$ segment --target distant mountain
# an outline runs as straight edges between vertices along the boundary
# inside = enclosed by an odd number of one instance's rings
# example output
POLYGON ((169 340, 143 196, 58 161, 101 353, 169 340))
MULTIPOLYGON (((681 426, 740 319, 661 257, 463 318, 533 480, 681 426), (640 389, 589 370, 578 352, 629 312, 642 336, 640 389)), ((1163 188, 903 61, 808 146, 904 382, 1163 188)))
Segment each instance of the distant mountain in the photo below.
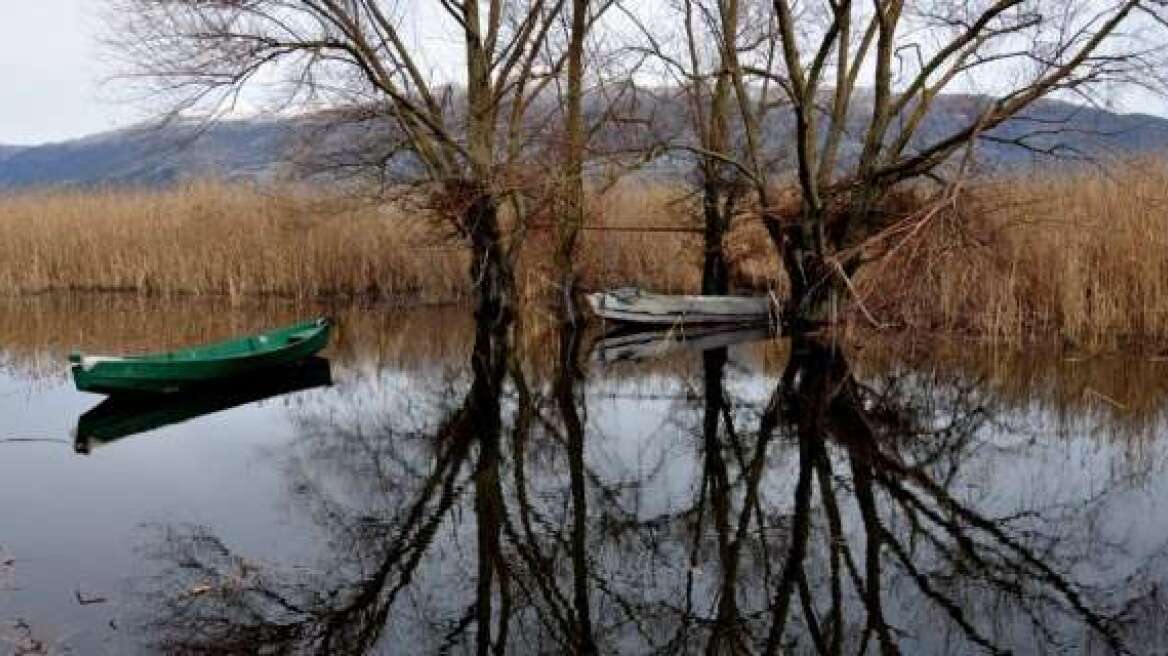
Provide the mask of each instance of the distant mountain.
MULTIPOLYGON (((981 168, 992 170, 1011 169, 1027 165, 1045 165, 1057 161, 1117 158, 1157 154, 1168 155, 1168 119, 1144 114, 1125 114, 1054 100, 1047 99, 1036 102, 1023 114, 987 133, 977 146, 977 158, 981 168)), ((950 135, 956 130, 972 123, 991 100, 983 96, 949 95, 939 97, 913 143, 917 146, 934 143, 950 135)))
MULTIPOLYGON (((165 127, 138 127, 108 132, 74 140, 31 147, 0 146, 0 191, 43 187, 112 186, 162 186, 197 177, 264 182, 281 177, 321 177, 321 171, 341 171, 346 167, 345 156, 377 161, 386 158, 382 144, 392 143, 392 130, 384 123, 368 122, 327 130, 321 117, 223 121, 205 127, 182 123, 165 127), (331 165, 303 167, 305 160, 331 165)), ((984 170, 1014 169, 1071 157, 1117 157, 1168 152, 1168 119, 1138 114, 1122 114, 1050 100, 1038 102, 1026 115, 990 132, 978 145, 978 165, 984 170)), ((930 143, 969 123, 990 99, 980 96, 952 95, 939 98, 913 144, 930 143)), ((674 137, 686 134, 686 105, 675 94, 664 91, 654 94, 652 114, 660 123, 653 132, 674 137)), ((792 166, 790 117, 779 112, 763 126, 766 151, 783 154, 773 165, 779 169, 792 166)), ((862 98, 851 115, 850 135, 840 149, 843 161, 859 152, 858 137, 870 110, 862 98)), ((650 170, 654 176, 682 176, 691 169, 683 155, 660 159, 650 170)), ((398 170, 410 170, 402 161, 398 160, 398 170)))
POLYGON ((11 156, 25 149, 25 147, 15 146, 7 146, 0 143, 0 162, 11 156))
POLYGON ((0 147, 0 189, 15 189, 36 187, 109 185, 158 186, 193 177, 212 176, 228 179, 264 180, 270 177, 282 158, 286 136, 291 126, 282 121, 224 121, 203 129, 197 126, 139 127, 102 133, 70 141, 16 149, 0 147))

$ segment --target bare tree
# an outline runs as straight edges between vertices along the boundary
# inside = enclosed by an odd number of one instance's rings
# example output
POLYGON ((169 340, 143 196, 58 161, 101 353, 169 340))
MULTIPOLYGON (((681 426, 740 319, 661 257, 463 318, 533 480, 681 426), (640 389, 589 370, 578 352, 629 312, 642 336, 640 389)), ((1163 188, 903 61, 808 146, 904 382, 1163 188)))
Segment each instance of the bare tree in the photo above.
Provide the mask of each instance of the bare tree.
POLYGON ((1140 31, 1164 22, 1160 0, 1071 0, 1055 3, 1032 0, 919 1, 905 0, 827 0, 796 16, 797 2, 773 0, 782 54, 780 68, 750 71, 775 81, 789 98, 794 115, 801 211, 787 223, 773 213, 764 216, 792 283, 791 317, 818 321, 847 288, 847 280, 865 261, 864 244, 890 225, 885 211, 894 191, 906 183, 939 173, 946 162, 997 126, 1022 114, 1038 100, 1059 93, 1088 97, 1104 83, 1137 81, 1152 70, 1152 58, 1163 46, 1140 31), (977 105, 964 123, 940 137, 928 137, 921 128, 943 92, 958 90, 988 90, 989 99, 977 105), (860 152, 844 157, 840 145, 850 130, 858 132, 860 152), (865 111, 868 116, 857 124, 852 120, 865 111))
POLYGON ((580 233, 585 223, 587 189, 600 196, 621 178, 653 158, 656 151, 645 127, 650 123, 639 104, 636 76, 644 58, 625 57, 619 33, 608 18, 620 0, 572 0, 563 12, 565 40, 561 57, 566 61, 565 83, 559 87, 559 111, 563 120, 562 147, 550 150, 556 159, 548 164, 560 173, 551 203, 555 208, 555 264, 563 319, 574 325, 577 319, 575 297, 579 284, 574 262, 580 233))
POLYGON ((579 230, 584 219, 584 166, 586 142, 583 101, 584 89, 584 51, 589 23, 588 16, 590 0, 572 0, 567 65, 566 133, 568 144, 566 151, 567 185, 565 207, 557 223, 557 266, 565 309, 570 306, 575 283, 572 262, 579 230))
MULTIPOLYGON (((654 55, 688 96, 695 138, 674 145, 697 157, 706 232, 705 291, 725 291, 727 274, 722 245, 732 217, 754 196, 770 239, 782 257, 792 290, 787 315, 796 320, 819 320, 844 296, 850 278, 872 254, 871 244, 889 228, 896 191, 922 178, 938 178, 952 157, 1052 93, 1090 96, 1104 84, 1154 79, 1153 62, 1162 45, 1144 31, 1167 24, 1164 0, 972 0, 837 0, 797 3, 786 0, 676 0, 684 37, 666 44, 662 28, 636 20, 638 3, 624 4, 648 44, 618 51, 654 55), (801 210, 786 217, 774 201, 764 144, 764 115, 776 107, 775 88, 792 116, 801 210), (925 127, 943 92, 986 90, 962 124, 939 136, 925 127), (854 136, 860 143, 853 151, 844 145, 854 136)), ((511 201, 521 227, 529 211, 521 196, 530 181, 541 94, 567 69, 567 94, 563 106, 567 192, 557 207, 557 269, 565 292, 575 287, 572 261, 584 207, 584 172, 589 138, 597 126, 585 124, 585 44, 598 16, 617 0, 435 0, 406 4, 386 0, 108 0, 115 9, 117 41, 134 76, 171 95, 172 109, 224 109, 249 88, 277 88, 279 101, 296 106, 346 107, 386 118, 384 164, 433 192, 437 206, 473 251, 471 277, 478 289, 479 315, 501 318, 508 314, 518 236, 503 227, 499 208, 511 201), (426 33, 455 38, 461 48, 452 57, 429 57, 411 20, 426 33), (566 44, 551 38, 559 21, 566 21, 566 44), (463 70, 444 70, 453 57, 463 70)))
POLYGON ((253 88, 276 89, 280 103, 292 106, 350 107, 384 116, 393 129, 386 131, 386 163, 407 169, 409 182, 425 185, 434 195, 441 215, 449 220, 473 252, 471 277, 478 290, 478 314, 499 320, 509 313, 516 240, 508 240, 499 220, 500 206, 518 190, 513 171, 525 153, 523 121, 533 102, 563 65, 563 58, 543 50, 565 0, 521 0, 517 1, 435 0, 407 5, 384 0, 111 0, 115 44, 124 55, 131 74, 155 92, 166 92, 171 110, 224 110, 253 88), (462 51, 449 56, 464 66, 463 74, 443 73, 443 57, 427 57, 420 40, 426 36, 453 37, 462 51), (410 27, 422 23, 425 35, 410 27))
POLYGON ((660 26, 632 3, 623 7, 642 38, 630 49, 652 56, 663 68, 665 77, 679 89, 688 111, 689 125, 685 134, 669 135, 665 149, 686 152, 693 158, 697 192, 701 199, 701 215, 704 226, 703 270, 703 294, 725 294, 729 289, 729 268, 724 245, 734 217, 744 211, 753 197, 764 206, 769 205, 769 190, 764 172, 767 167, 762 151, 761 124, 768 112, 776 108, 771 79, 763 75, 760 88, 753 88, 747 70, 768 70, 776 55, 775 33, 770 27, 769 7, 759 0, 680 0, 667 5, 674 13, 660 26))

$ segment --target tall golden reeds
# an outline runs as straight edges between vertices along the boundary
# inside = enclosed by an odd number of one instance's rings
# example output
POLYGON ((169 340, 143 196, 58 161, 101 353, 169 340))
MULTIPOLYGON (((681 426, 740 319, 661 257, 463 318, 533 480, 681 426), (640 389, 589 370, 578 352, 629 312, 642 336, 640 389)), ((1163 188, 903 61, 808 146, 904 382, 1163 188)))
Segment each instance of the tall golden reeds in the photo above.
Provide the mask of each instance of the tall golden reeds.
MULTIPOLYGON (((223 183, 199 183, 163 191, 64 191, 0 196, 0 294, 15 295, 48 291, 116 290, 135 294, 212 296, 233 299, 265 295, 305 300, 332 298, 448 302, 469 296, 467 251, 420 211, 395 204, 379 205, 290 189, 258 189, 223 183)), ((855 283, 865 308, 882 322, 920 332, 965 334, 1013 345, 1057 335, 1071 348, 1111 348, 1133 340, 1168 342, 1168 163, 1143 163, 972 183, 953 208, 937 213, 895 253, 862 269, 855 283)), ((699 290, 702 253, 698 199, 678 185, 625 182, 591 199, 576 261, 586 290, 632 284, 671 294, 699 290)), ((729 235, 727 247, 737 290, 783 289, 782 268, 759 223, 743 215, 729 235)), ((551 225, 531 225, 522 248, 517 275, 523 298, 539 299, 551 283, 551 225)))
POLYGON ((431 224, 423 218, 403 215, 404 210, 371 206, 367 203, 299 194, 286 190, 260 191, 241 186, 201 183, 161 192, 130 191, 64 192, 23 194, 0 199, 0 292, 25 293, 58 290, 128 291, 155 295, 282 296, 305 299, 332 296, 389 298, 406 296, 423 301, 450 300, 464 291, 467 266, 466 255, 459 249, 440 242, 431 224))
POLYGON ((862 272, 862 287, 868 307, 882 318, 909 328, 934 332, 969 334, 1004 343, 1019 343, 1058 335, 1069 348, 1112 348, 1131 341, 1168 340, 1168 165, 1154 161, 1095 170, 995 180, 972 187, 954 206, 935 215, 917 237, 886 260, 875 263, 862 272))
MULTIPOLYGON (((306 300, 326 298, 398 299, 413 302, 451 302, 469 295, 467 250, 422 211, 393 204, 376 206, 366 201, 281 188, 260 190, 241 185, 201 182, 162 191, 120 190, 31 192, 0 197, 0 294, 14 295, 52 291, 115 291, 151 295, 222 296, 232 298, 275 296, 306 300)), ((590 223, 581 240, 579 263, 586 288, 635 283, 666 292, 688 292, 700 287, 700 234, 685 231, 694 227, 683 191, 668 186, 620 187, 590 202, 590 223), (666 231, 636 232, 644 226, 666 231)), ((536 225, 529 231, 520 261, 519 282, 524 297, 537 297, 550 283, 551 225, 536 225)))

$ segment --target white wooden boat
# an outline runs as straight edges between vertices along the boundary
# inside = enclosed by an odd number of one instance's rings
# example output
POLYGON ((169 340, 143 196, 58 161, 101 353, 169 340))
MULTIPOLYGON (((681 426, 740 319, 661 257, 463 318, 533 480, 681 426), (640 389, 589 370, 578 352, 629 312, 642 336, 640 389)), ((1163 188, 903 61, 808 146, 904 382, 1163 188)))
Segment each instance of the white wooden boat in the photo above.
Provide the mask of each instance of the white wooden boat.
POLYGON ((663 295, 644 292, 636 288, 624 288, 587 295, 587 299, 593 312, 598 316, 609 321, 651 325, 720 324, 749 324, 770 322, 773 315, 771 298, 761 297, 675 295, 663 295))

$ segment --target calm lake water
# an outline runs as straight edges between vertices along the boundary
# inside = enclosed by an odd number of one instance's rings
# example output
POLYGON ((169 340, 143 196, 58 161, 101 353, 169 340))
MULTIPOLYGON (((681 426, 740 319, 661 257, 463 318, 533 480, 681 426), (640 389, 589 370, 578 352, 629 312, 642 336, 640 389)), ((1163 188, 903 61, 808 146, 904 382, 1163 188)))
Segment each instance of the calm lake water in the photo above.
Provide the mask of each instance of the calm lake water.
POLYGON ((1085 358, 1042 350, 1024 357, 955 343, 926 356, 903 344, 843 353, 758 335, 702 335, 696 346, 626 337, 601 341, 591 332, 575 338, 527 321, 511 341, 473 323, 466 309, 329 308, 340 322, 326 368, 280 384, 301 390, 246 403, 273 390, 224 390, 213 398, 176 398, 146 406, 99 405, 103 398, 74 391, 63 364, 68 350, 149 350, 232 336, 312 315, 317 308, 44 296, 0 304, 0 654, 269 653, 846 653, 1168 653, 1168 363, 1142 356, 1085 358))

